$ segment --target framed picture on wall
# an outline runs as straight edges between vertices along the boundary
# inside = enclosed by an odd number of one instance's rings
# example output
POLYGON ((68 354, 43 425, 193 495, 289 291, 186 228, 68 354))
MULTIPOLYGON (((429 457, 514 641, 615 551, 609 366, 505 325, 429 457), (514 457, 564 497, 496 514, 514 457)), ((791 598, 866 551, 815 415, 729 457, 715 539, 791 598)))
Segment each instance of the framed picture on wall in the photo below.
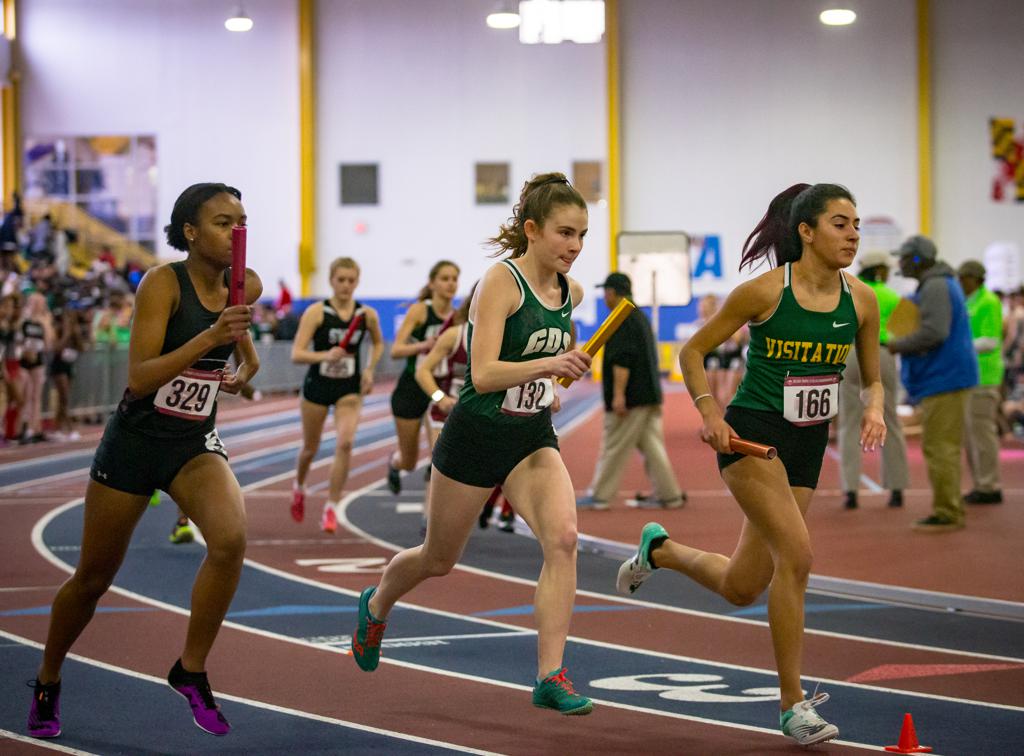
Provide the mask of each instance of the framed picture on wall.
POLYGON ((506 204, 509 200, 509 178, 510 168, 508 162, 494 163, 485 163, 477 162, 475 166, 475 198, 476 204, 506 204))
POLYGON ((340 205, 378 205, 378 164, 348 164, 342 163, 340 167, 340 205))
POLYGON ((602 163, 598 161, 574 161, 572 165, 572 184, 580 193, 587 203, 595 203, 603 199, 602 174, 602 163))

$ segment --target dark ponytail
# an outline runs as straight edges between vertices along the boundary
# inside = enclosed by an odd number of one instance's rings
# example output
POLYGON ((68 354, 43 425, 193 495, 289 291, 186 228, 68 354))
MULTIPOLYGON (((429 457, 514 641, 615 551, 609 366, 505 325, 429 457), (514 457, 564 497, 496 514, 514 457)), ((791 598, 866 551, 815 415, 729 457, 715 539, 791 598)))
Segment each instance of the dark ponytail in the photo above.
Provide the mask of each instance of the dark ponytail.
POLYGON ((799 260, 802 254, 802 242, 798 230, 801 223, 816 227, 818 217, 825 212, 829 200, 836 199, 846 199, 855 204, 855 199, 848 189, 838 184, 814 184, 799 183, 788 188, 773 198, 765 215, 750 234, 744 244, 740 266, 740 270, 748 266, 752 269, 766 259, 772 267, 799 260))
POLYGON ((498 256, 506 252, 511 252, 510 258, 520 257, 527 252, 528 242, 523 226, 527 220, 532 220, 541 228, 554 208, 563 205, 574 205, 586 210, 586 202, 576 189, 572 187, 563 173, 553 172, 543 174, 537 174, 524 184, 518 203, 513 209, 513 214, 500 229, 498 235, 487 240, 489 245, 499 249, 491 256, 498 256))

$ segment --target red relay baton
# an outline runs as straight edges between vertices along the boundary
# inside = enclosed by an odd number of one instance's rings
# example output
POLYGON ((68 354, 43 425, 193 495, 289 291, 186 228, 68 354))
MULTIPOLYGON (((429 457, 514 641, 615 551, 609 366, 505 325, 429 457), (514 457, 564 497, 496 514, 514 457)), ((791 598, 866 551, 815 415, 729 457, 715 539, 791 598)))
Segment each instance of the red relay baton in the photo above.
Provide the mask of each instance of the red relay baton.
POLYGON ((356 330, 362 322, 364 316, 361 308, 354 315, 343 337, 337 345, 340 348, 347 349, 349 343, 356 330))
POLYGON ((232 260, 229 296, 229 305, 233 306, 246 304, 245 293, 246 249, 246 226, 235 226, 232 230, 232 260))

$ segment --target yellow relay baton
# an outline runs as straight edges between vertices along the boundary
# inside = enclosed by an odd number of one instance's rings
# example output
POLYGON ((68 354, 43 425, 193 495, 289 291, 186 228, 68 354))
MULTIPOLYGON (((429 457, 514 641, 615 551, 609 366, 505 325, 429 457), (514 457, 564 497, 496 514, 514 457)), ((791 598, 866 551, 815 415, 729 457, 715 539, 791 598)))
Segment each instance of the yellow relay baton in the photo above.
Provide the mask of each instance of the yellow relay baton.
MULTIPOLYGON (((590 337, 581 349, 593 358, 636 307, 632 302, 624 297, 609 314, 594 334, 590 337)), ((562 377, 557 379, 558 383, 564 387, 570 386, 574 379, 562 377)))

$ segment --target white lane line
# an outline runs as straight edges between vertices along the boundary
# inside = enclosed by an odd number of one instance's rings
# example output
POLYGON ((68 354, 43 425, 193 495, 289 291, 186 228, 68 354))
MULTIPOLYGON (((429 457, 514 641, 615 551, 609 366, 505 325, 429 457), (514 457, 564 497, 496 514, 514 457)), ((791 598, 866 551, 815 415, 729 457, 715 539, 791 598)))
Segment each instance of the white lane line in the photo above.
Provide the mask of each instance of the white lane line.
MULTIPOLYGON (((495 753, 422 737, 311 713, 218 691, 216 695, 220 699, 236 702, 264 710, 351 729, 390 737, 405 741, 418 743, 457 751, 463 753, 489 755, 495 753)), ((168 684, 165 679, 142 673, 75 654, 68 654, 69 659, 127 677, 156 684, 163 688, 168 684)), ((37 649, 42 650, 44 645, 0 629, 0 636, 37 649)), ((30 739, 34 744, 44 745, 35 739, 30 739)), ((77 751, 70 751, 76 753, 86 753, 77 751)))
POLYGON ((7 739, 33 745, 45 750, 51 750, 63 753, 74 754, 81 756, 100 756, 91 752, 69 747, 55 743, 50 740, 29 737, 4 729, 0 729, 0 740, 7 739))

